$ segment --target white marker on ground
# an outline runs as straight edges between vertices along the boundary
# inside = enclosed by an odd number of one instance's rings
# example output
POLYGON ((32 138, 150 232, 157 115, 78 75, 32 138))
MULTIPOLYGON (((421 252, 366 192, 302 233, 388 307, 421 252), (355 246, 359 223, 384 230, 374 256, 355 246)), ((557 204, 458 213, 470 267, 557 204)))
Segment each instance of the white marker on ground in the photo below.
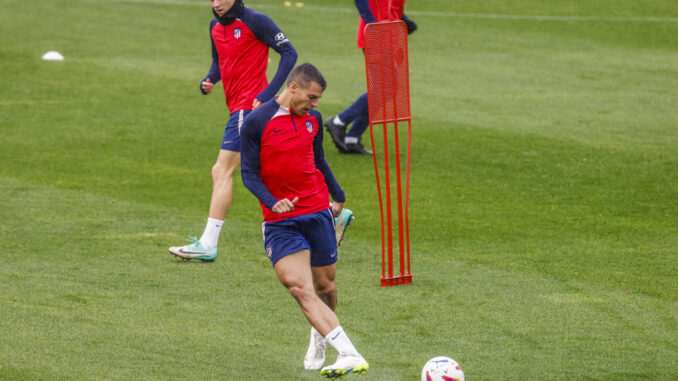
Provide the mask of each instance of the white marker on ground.
POLYGON ((51 61, 63 61, 64 59, 63 55, 56 51, 49 51, 42 56, 42 60, 51 61))

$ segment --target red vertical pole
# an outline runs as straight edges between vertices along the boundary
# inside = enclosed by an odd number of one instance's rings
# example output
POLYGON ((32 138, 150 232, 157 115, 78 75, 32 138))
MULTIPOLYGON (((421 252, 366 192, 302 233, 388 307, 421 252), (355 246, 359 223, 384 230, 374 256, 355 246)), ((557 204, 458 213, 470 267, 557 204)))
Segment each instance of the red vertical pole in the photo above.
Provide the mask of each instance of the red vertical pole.
POLYGON ((411 141, 411 135, 412 129, 411 120, 408 120, 408 132, 407 155, 406 180, 405 210, 405 228, 407 247, 407 275, 411 276, 410 248, 409 221, 409 195, 410 175, 411 141))
POLYGON ((385 227, 383 208, 381 188, 380 179, 378 168, 376 147, 374 139, 373 125, 370 121, 370 136, 373 149, 373 158, 376 177, 377 186, 380 209, 381 237, 381 243, 382 251, 381 255, 382 271, 382 278, 385 278, 386 270, 385 266, 386 264, 385 248, 384 225, 385 227))
POLYGON ((390 181, 390 163, 388 151, 388 134, 387 125, 385 122, 383 125, 384 151, 385 175, 384 179, 386 198, 386 212, 387 244, 388 266, 388 277, 393 278, 393 243, 392 220, 392 213, 390 181))

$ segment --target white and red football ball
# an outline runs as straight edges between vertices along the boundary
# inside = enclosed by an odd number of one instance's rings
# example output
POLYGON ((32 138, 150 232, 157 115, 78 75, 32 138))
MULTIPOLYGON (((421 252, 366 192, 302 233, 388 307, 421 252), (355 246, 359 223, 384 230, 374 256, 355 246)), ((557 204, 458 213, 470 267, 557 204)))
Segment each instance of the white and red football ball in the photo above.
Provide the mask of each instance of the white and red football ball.
POLYGON ((442 356, 431 358, 424 366, 421 375, 421 381, 464 381, 464 372, 458 363, 454 360, 448 357, 442 356))

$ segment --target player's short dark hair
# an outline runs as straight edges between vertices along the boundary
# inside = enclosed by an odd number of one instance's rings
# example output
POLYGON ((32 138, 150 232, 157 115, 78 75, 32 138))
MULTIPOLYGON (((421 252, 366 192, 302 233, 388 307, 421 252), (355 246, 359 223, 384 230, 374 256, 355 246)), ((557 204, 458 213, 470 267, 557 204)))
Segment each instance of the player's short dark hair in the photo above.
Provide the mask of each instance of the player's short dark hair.
POLYGON ((323 76, 317 68, 313 65, 309 63, 304 63, 292 69, 290 73, 287 82, 287 86, 292 82, 296 82, 301 88, 305 89, 310 86, 311 82, 315 82, 319 84, 324 92, 327 85, 325 80, 323 76))

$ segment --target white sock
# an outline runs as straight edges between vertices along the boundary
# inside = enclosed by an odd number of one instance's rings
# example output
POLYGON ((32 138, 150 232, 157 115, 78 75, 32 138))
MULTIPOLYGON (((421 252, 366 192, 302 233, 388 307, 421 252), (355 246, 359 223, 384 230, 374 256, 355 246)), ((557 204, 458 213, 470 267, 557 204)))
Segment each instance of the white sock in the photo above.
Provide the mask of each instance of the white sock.
POLYGON ((347 144, 354 144, 359 142, 359 138, 357 137, 350 136, 346 136, 344 139, 344 143, 347 144))
POLYGON ((338 326, 328 334, 325 338, 330 345, 335 348, 340 355, 348 355, 361 356, 357 350, 352 343, 349 338, 346 334, 341 326, 338 326))
POLYGON ((200 240, 201 245, 206 249, 210 250, 217 246, 219 236, 221 229, 223 225, 223 220, 219 220, 208 218, 207 224, 203 234, 200 240))
POLYGON ((338 117, 340 116, 336 115, 333 120, 334 123, 339 125, 343 126, 346 124, 338 117))
POLYGON ((325 337, 320 333, 312 326, 312 334, 314 338, 315 341, 324 341, 325 339, 325 337))

